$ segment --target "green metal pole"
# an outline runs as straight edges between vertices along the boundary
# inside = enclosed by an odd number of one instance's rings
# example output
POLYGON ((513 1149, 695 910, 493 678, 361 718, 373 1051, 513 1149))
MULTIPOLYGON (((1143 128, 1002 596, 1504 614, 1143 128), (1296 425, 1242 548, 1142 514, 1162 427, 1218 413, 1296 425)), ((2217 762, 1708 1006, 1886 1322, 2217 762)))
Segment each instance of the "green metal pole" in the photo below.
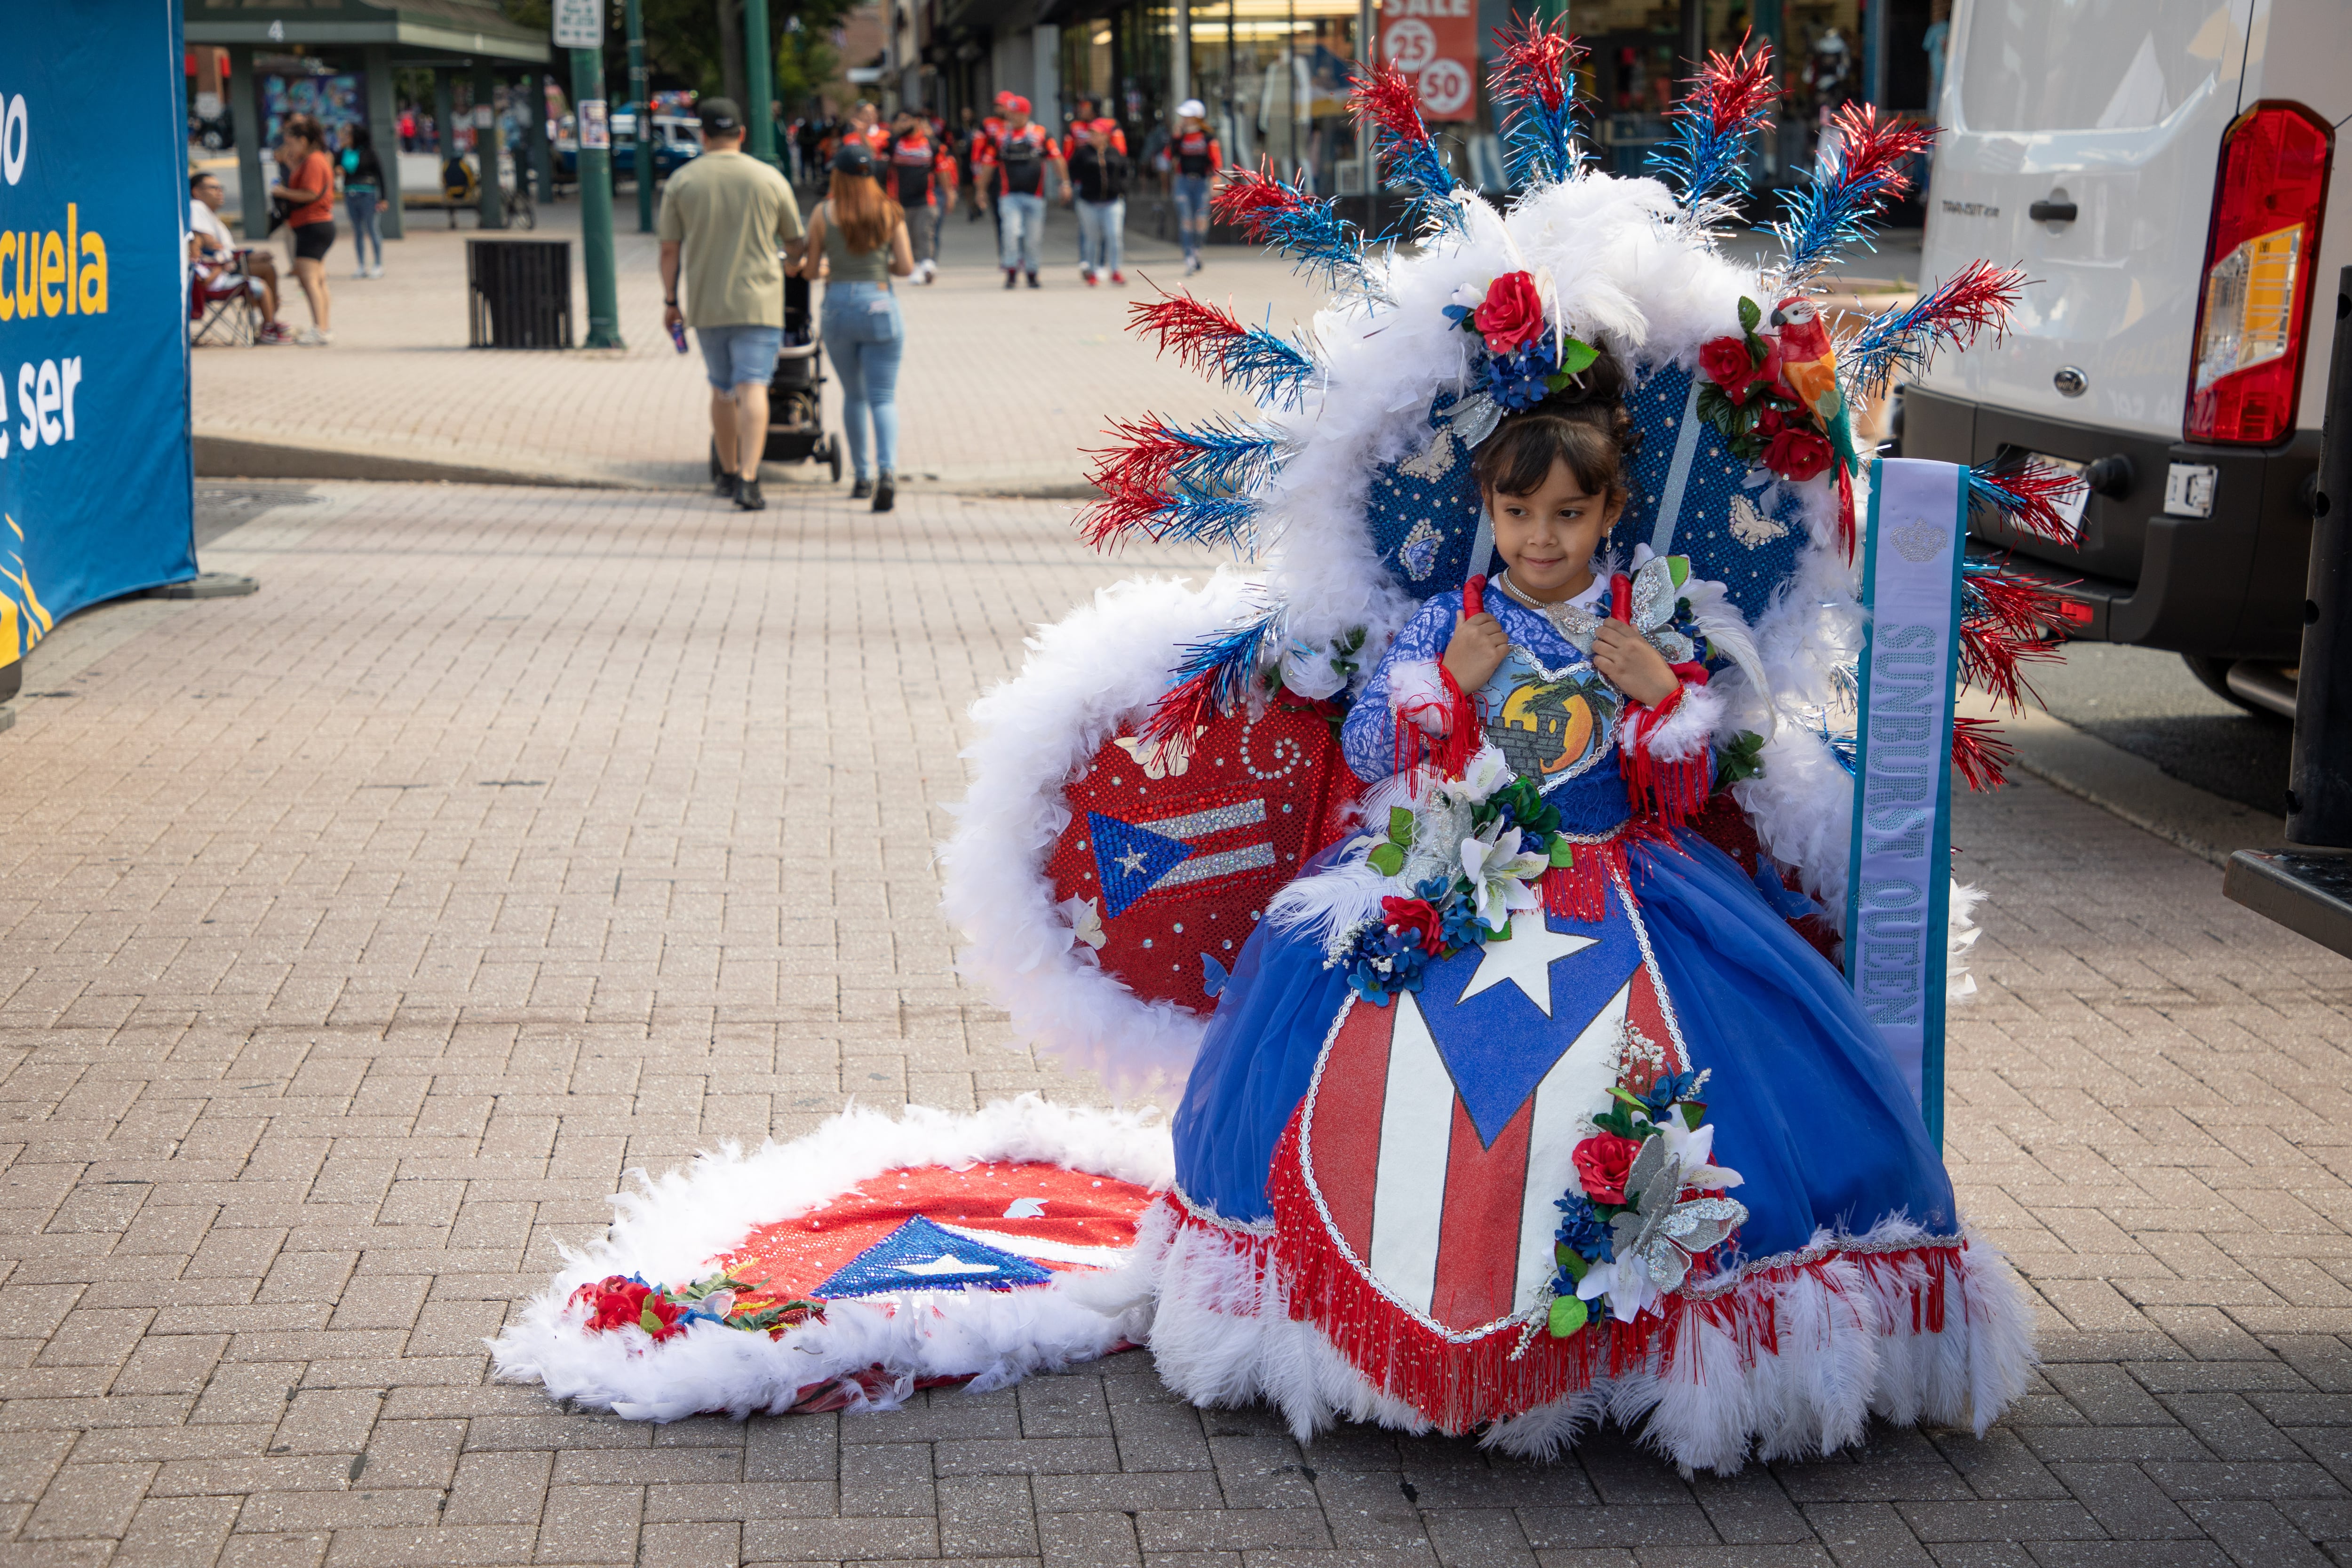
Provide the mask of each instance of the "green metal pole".
POLYGON ((743 0, 746 39, 747 93, 751 101, 742 106, 748 123, 750 151, 753 156, 774 166, 777 161, 772 105, 773 95, 774 43, 770 35, 767 0, 743 0))
MULTIPOLYGON (((590 149, 583 143, 576 152, 582 213, 583 255, 587 290, 588 327, 586 348, 624 348, 618 320, 610 147, 590 149)), ((608 116, 609 105, 604 101, 602 49, 571 49, 575 118, 583 127, 591 111, 608 116)))
POLYGON ((649 73, 646 67, 641 0, 625 0, 625 27, 631 96, 637 107, 635 120, 634 166, 635 178, 638 232, 647 234, 655 232, 654 183, 651 122, 652 111, 649 73))

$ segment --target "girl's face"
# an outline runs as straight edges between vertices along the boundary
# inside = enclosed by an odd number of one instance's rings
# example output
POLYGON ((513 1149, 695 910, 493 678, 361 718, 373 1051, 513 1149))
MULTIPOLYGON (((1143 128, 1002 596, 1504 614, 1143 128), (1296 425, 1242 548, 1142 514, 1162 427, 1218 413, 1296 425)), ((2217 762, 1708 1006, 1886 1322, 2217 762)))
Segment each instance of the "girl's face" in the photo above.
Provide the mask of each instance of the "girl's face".
POLYGON ((1589 492, 1565 462, 1556 459, 1548 476, 1535 492, 1522 495, 1496 490, 1486 498, 1496 547, 1507 563, 1512 583, 1531 597, 1545 603, 1561 603, 1586 590, 1593 580, 1590 563, 1622 504, 1589 492))

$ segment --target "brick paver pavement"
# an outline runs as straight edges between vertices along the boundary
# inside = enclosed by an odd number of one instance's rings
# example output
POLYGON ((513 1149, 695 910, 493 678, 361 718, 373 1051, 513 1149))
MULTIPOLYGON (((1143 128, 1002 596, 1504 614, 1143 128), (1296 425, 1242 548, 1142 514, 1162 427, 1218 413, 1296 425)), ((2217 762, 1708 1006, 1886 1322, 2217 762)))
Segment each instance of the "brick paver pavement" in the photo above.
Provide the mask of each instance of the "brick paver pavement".
POLYGON ((488 1384, 483 1340, 600 1220, 626 1165, 668 1169, 701 1145, 802 1131, 848 1098, 960 1106, 1027 1088, 1087 1100, 1099 1091, 1004 1049, 1002 1018, 952 977, 929 852, 961 789, 965 704, 1017 663, 1021 631, 1122 570, 1082 555, 1053 505, 919 496, 886 518, 828 502, 749 517, 688 496, 347 486, 257 514, 206 558, 264 581, 255 598, 113 607, 71 621, 35 655, 22 722, 0 745, 0 1136, 2 1564, 738 1563, 905 1560, 1284 1568, 1370 1564, 2308 1564, 2352 1539, 2352 1234, 2344 1084, 2352 968, 2221 900, 2212 868, 2032 781, 1958 809, 1961 866, 1991 892, 1978 998, 1956 1014, 1951 1129, 1964 1199, 2039 1294, 2046 1373, 1990 1436, 1883 1430, 1858 1453, 1688 1483, 1612 1432, 1549 1469, 1488 1460, 1471 1445, 1346 1430, 1300 1450, 1265 1411, 1196 1413, 1162 1394, 1142 1353, 985 1397, 936 1392, 899 1414, 639 1426, 560 1410, 534 1388, 488 1384))
MULTIPOLYGON (((547 353, 468 350, 465 248, 475 231, 450 232, 427 213, 388 251, 385 279, 352 280, 341 245, 328 265, 338 341, 328 349, 205 347, 193 356, 194 419, 197 432, 636 484, 696 484, 704 471, 709 395, 698 352, 679 357, 661 324, 655 240, 628 231, 617 237, 623 350, 547 353)), ((1087 288, 1076 278, 1075 219, 1056 207, 1050 220, 1044 289, 1003 290, 991 226, 953 215, 944 226, 943 272, 931 287, 899 286, 908 337, 899 388, 903 468, 910 479, 1034 488, 1076 484, 1108 416, 1132 417, 1150 411, 1188 420, 1238 407, 1234 399, 1154 353, 1127 332, 1127 303, 1183 284, 1176 247, 1150 239, 1146 218, 1130 221, 1128 286, 1087 288)), ((1285 331, 1312 317, 1324 297, 1293 277, 1286 262, 1222 246, 1192 290, 1285 331)), ((585 285, 578 280, 577 205, 544 208, 541 230, 509 237, 572 240, 576 326, 585 335, 585 285)), ((298 328, 310 318, 290 283, 282 320, 298 328)), ((838 385, 824 390, 827 427, 840 427, 838 385)), ((814 468, 776 468, 779 477, 814 478, 814 468)))

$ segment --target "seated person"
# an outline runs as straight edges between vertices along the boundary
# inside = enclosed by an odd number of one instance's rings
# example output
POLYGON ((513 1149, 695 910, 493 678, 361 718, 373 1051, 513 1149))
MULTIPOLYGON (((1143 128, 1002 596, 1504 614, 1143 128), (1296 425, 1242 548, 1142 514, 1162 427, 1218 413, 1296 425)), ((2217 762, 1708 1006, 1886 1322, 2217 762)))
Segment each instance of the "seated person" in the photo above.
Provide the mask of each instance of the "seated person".
POLYGON ((272 252, 267 248, 240 247, 217 213, 225 202, 225 190, 217 176, 206 171, 191 175, 190 237, 191 263, 195 267, 199 283, 213 299, 232 290, 236 278, 233 266, 241 254, 244 259, 245 281, 260 302, 264 320, 257 333, 257 342, 271 343, 289 342, 291 335, 278 321, 278 280, 272 252))

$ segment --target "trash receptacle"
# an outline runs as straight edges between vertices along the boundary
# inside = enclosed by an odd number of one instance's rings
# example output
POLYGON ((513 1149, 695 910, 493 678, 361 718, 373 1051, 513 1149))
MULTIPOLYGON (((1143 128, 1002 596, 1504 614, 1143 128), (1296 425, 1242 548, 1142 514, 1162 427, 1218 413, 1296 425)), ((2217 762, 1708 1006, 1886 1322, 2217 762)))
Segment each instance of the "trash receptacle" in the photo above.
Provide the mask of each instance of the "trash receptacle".
POLYGON ((471 346, 507 349, 564 349, 572 344, 572 291, 568 240, 477 239, 467 243, 471 346))

